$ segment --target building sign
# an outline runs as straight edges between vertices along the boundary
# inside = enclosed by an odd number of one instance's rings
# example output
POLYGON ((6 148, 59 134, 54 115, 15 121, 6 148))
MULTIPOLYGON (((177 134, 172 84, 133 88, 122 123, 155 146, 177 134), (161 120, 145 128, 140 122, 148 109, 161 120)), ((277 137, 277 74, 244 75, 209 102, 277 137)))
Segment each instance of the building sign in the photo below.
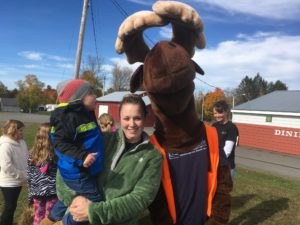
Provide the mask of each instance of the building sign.
POLYGON ((274 131, 274 135, 277 136, 291 137, 294 138, 300 138, 300 131, 285 130, 279 129, 275 129, 274 131))

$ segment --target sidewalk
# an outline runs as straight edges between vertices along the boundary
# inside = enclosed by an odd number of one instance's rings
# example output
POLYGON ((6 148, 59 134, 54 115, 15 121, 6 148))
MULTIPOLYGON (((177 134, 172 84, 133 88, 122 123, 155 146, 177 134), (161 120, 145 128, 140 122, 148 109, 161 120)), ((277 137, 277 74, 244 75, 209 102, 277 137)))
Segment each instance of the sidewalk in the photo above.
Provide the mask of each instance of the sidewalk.
POLYGON ((300 180, 300 156, 288 154, 269 151, 267 150, 257 149, 249 147, 238 146, 236 149, 236 155, 235 157, 237 165, 242 167, 251 169, 252 170, 266 172, 278 176, 300 180))

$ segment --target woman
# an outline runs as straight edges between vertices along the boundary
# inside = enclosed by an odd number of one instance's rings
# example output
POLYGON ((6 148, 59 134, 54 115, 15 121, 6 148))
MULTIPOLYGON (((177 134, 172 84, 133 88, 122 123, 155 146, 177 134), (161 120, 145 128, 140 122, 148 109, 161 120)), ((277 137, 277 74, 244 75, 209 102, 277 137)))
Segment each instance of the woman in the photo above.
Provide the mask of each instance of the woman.
POLYGON ((3 136, 0 137, 0 155, 1 153, 0 162, 0 187, 4 197, 4 209, 2 213, 0 225, 12 225, 13 221, 14 213, 17 206, 17 202, 19 195, 21 191, 22 185, 26 184, 27 180, 27 167, 28 151, 27 146, 23 138, 23 134, 24 124, 17 120, 9 120, 4 124, 3 131, 3 136))
MULTIPOLYGON (((144 124, 146 116, 146 108, 145 104, 140 96, 131 94, 124 97, 120 105, 119 111, 121 128, 117 132, 109 133, 104 133, 105 153, 105 169, 100 175, 98 181, 99 187, 103 192, 105 201, 99 202, 91 202, 87 199, 81 196, 76 197, 73 201, 70 207, 70 211, 75 221, 88 221, 92 224, 138 224, 139 213, 143 212, 154 199, 160 184, 161 174, 162 156, 149 141, 149 137, 144 131, 144 124)), ((65 203, 70 204, 74 195, 68 187, 64 185, 60 176, 58 176, 57 181, 58 195, 65 203)))

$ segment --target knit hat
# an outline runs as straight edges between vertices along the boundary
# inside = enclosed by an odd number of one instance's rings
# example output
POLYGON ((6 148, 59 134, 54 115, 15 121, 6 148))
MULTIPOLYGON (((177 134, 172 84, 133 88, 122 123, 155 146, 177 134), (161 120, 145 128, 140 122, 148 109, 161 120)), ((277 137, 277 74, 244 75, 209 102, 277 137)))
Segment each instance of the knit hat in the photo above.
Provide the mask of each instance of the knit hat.
POLYGON ((88 81, 77 79, 73 79, 75 80, 68 80, 61 82, 57 85, 58 101, 61 103, 65 102, 69 102, 73 100, 80 99, 82 99, 89 90, 91 90, 91 86, 88 81))

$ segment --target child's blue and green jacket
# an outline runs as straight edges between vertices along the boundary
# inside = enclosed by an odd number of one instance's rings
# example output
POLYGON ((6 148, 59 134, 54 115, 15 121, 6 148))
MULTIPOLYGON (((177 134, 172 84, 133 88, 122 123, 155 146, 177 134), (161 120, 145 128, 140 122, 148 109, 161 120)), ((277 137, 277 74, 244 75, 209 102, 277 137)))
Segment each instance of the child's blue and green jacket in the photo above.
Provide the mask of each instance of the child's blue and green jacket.
POLYGON ((61 103, 52 113, 50 118, 51 134, 51 140, 54 145, 54 149, 55 153, 58 157, 58 167, 62 176, 67 179, 79 179, 88 175, 95 176, 102 171, 104 162, 104 147, 102 134, 93 111, 89 111, 84 105, 80 99, 69 103, 61 103), (83 163, 88 154, 94 152, 92 153, 97 153, 96 160, 89 168, 84 168, 83 163))

